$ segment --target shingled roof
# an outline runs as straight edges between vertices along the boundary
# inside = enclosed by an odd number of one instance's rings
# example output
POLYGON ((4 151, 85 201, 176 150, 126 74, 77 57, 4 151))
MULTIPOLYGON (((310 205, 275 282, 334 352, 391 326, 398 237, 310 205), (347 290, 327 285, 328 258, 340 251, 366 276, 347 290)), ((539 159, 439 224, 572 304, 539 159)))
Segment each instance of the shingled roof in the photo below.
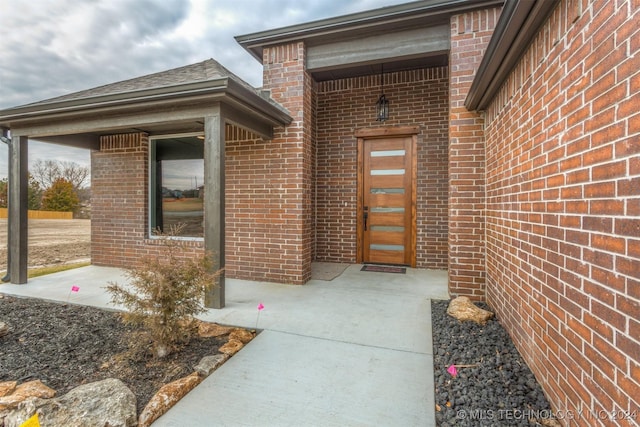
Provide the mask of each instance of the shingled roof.
POLYGON ((214 59, 208 59, 201 62, 156 73, 109 84, 40 101, 24 105, 22 106, 34 106, 72 100, 77 100, 101 96, 126 93, 149 89, 174 86, 182 84, 201 82, 229 78, 259 95, 259 91, 226 68, 214 59))
POLYGON ((23 126, 28 121, 32 124, 36 121, 41 123, 56 120, 64 114, 65 118, 96 115, 103 117, 105 112, 122 114, 126 111, 143 111, 163 106, 173 108, 201 103, 209 106, 213 102, 222 102, 237 109, 247 112, 272 125, 288 125, 292 120, 285 108, 263 93, 246 82, 213 59, 208 59, 201 62, 173 69, 101 86, 0 111, 0 127, 7 129, 23 126))

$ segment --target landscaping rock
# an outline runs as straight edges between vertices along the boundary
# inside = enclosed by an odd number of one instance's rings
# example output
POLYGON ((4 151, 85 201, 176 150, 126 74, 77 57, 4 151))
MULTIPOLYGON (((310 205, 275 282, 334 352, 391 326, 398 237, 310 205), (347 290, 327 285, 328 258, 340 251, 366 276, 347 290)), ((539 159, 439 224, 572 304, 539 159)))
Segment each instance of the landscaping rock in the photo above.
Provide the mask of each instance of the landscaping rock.
POLYGON ((8 381, 4 382, 0 382, 0 397, 3 397, 13 392, 15 389, 17 385, 17 381, 8 381))
MULTIPOLYGON (((0 382, 0 398, 4 397, 13 393, 17 385, 17 381, 7 381, 5 382, 0 382)), ((5 410, 0 410, 0 426, 4 426, 3 421, 5 417, 9 412, 6 408, 5 410)))
POLYGON ((190 391, 200 383, 201 379, 196 371, 193 374, 165 385, 153 396, 140 415, 138 422, 138 427, 148 427, 157 419, 165 413, 190 391))
POLYGON ((23 402, 5 418, 5 427, 18 427, 37 412, 41 427, 73 426, 94 427, 132 427, 137 424, 136 413, 136 399, 133 393, 118 379, 107 379, 102 381, 82 385, 73 389, 62 397, 50 399, 31 398, 23 402))
POLYGON ((461 321, 465 321, 468 320, 473 321, 483 326, 487 321, 493 317, 493 313, 482 309, 473 304, 469 298, 464 296, 460 296, 452 300, 449 305, 447 310, 447 314, 461 321))
POLYGON ((231 339, 235 339, 245 344, 249 343, 254 337, 253 333, 245 329, 240 328, 236 328, 230 333, 229 338, 231 339))
POLYGON ((216 355, 203 357, 198 364, 193 368, 200 376, 205 377, 209 376, 212 373, 227 360, 228 360, 229 356, 225 354, 218 354, 216 355))
POLYGON ((229 339, 229 341, 221 347, 220 347, 218 351, 229 356, 232 356, 238 352, 244 345, 242 342, 236 339, 229 339))
POLYGON ((216 337, 228 334, 235 328, 222 326, 214 323, 200 322, 198 325, 198 336, 205 338, 216 337))
MULTIPOLYGON (((553 413, 541 387, 519 353, 506 330, 494 319, 488 321, 483 326, 473 322, 461 322, 446 313, 450 301, 433 300, 431 304, 432 314, 433 349, 435 417, 437 426, 462 427, 494 426, 531 427, 540 425, 530 420, 528 414, 541 414, 541 418, 550 419, 553 413), (509 417, 509 411, 521 411, 522 417, 509 417), (453 376, 450 372, 451 365, 458 365, 457 375, 453 376), (484 418, 474 417, 470 414, 483 414, 484 418)), ((489 309, 485 303, 476 303, 480 308, 489 309)))
POLYGON ((217 349, 227 341, 228 335, 210 338, 193 337, 189 345, 182 346, 164 359, 148 359, 150 342, 147 333, 137 327, 123 324, 120 313, 84 306, 60 304, 29 298, 6 298, 0 302, 0 319, 10 325, 10 335, 0 338, 0 381, 23 378, 20 382, 38 379, 56 391, 59 397, 80 385, 109 378, 118 378, 125 382, 136 396, 138 414, 140 414, 149 400, 163 385, 193 372, 193 368, 203 357, 218 353, 217 349))
POLYGON ((0 337, 7 335, 9 333, 9 329, 8 325, 4 322, 0 321, 0 337))
POLYGON ((0 398, 0 411, 11 410, 17 407, 22 402, 31 397, 44 398, 51 398, 55 396, 56 392, 52 389, 43 384, 40 380, 34 380, 19 385, 10 393, 0 398))

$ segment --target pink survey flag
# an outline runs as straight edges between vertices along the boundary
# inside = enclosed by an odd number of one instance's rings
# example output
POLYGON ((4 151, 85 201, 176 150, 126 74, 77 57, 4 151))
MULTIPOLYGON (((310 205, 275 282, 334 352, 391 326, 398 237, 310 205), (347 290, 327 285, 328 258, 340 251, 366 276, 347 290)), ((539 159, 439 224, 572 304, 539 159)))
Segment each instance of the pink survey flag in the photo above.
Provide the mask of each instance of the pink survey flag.
POLYGON ((257 307, 258 311, 256 321, 256 330, 258 327, 258 323, 261 311, 262 311, 265 307, 262 302, 260 302, 257 307))
POLYGON ((74 285, 74 286, 71 287, 71 291, 74 292, 78 292, 80 290, 79 286, 74 285))
POLYGON ((457 375, 457 371, 456 366, 452 364, 452 366, 451 364, 447 370, 448 374, 449 373, 454 377, 458 376, 457 375))

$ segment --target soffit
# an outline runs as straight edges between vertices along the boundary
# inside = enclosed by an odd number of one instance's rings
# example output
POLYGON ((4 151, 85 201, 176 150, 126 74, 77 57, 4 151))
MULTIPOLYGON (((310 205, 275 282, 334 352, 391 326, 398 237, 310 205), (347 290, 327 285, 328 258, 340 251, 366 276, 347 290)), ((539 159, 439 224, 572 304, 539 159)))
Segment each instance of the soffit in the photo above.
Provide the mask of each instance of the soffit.
POLYGON ((448 64, 448 39, 445 44, 442 40, 443 33, 449 39, 449 20, 452 15, 477 9, 501 6, 504 0, 424 0, 280 28, 236 37, 237 42, 262 63, 263 48, 295 41, 303 41, 307 47, 308 69, 317 81, 380 73, 380 64, 384 64, 384 70, 395 71, 444 65, 448 64), (335 52, 335 63, 328 62, 319 67, 316 62, 316 53, 321 52, 335 52), (422 41, 418 41, 412 36, 420 32, 430 32, 422 41), (406 42, 401 41, 405 35, 410 35, 406 42), (346 54, 338 61, 340 52, 346 54), (441 32, 446 27, 446 33, 441 32), (367 53, 367 46, 371 51, 367 53))
POLYGON ((448 61, 448 52, 450 48, 450 24, 432 26, 378 34, 356 39, 343 40, 316 46, 309 46, 307 50, 307 70, 313 74, 316 81, 373 74, 381 71, 380 64, 385 64, 384 69, 388 72, 445 65, 448 61))
POLYGON ((547 0, 534 2, 530 0, 513 0, 506 3, 504 7, 473 81, 464 104, 467 109, 481 111, 486 109, 531 43, 538 31, 558 4, 559 0, 547 0))
POLYGON ((338 68, 326 70, 317 70, 313 72, 314 79, 319 82, 348 78, 380 74, 381 72, 388 73, 410 70, 444 66, 448 65, 448 52, 446 53, 439 53, 431 55, 425 55, 415 58, 388 59, 364 64, 354 65, 342 68, 338 68))

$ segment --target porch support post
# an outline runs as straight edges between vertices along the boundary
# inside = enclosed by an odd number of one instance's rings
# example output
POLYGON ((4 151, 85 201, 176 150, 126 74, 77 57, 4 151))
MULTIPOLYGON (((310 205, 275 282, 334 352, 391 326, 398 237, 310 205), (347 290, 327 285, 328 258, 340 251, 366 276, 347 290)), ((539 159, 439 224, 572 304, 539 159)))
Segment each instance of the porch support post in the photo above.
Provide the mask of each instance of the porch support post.
MULTIPOLYGON (((213 270, 216 271, 224 268, 225 264, 225 124, 220 105, 210 115, 205 117, 204 130, 205 137, 204 144, 204 223, 204 241, 205 251, 213 257, 213 270)), ((220 309, 225 306, 225 274, 223 269, 218 279, 217 285, 210 289, 205 296, 205 307, 220 309)))
POLYGON ((13 135, 9 147, 9 186, 8 197, 9 225, 8 230, 10 261, 9 270, 12 284, 22 284, 27 282, 28 228, 28 199, 27 195, 28 187, 28 137, 19 135, 13 135))

